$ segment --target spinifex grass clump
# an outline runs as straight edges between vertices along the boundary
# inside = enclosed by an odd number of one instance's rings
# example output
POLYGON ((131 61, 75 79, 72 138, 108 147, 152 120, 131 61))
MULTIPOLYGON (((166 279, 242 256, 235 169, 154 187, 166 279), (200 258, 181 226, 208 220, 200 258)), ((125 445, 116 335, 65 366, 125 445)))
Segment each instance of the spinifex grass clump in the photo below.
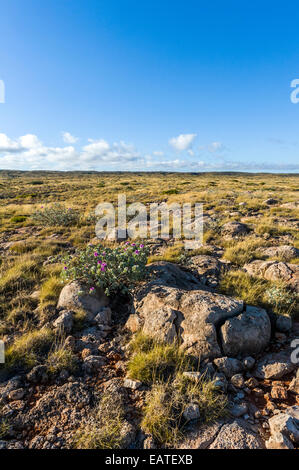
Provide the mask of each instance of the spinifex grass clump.
POLYGON ((45 226, 70 226, 78 224, 80 216, 78 211, 72 208, 67 208, 58 203, 44 208, 42 205, 41 209, 33 213, 32 218, 38 225, 45 226))
POLYGON ((147 263, 148 250, 143 244, 127 243, 116 248, 105 247, 101 245, 93 246, 89 246, 80 252, 74 257, 69 256, 64 259, 64 268, 62 272, 63 279, 69 281, 76 280, 88 286, 91 292, 98 287, 103 289, 107 295, 119 292, 126 293, 137 282, 144 279, 146 274, 145 267, 147 263))

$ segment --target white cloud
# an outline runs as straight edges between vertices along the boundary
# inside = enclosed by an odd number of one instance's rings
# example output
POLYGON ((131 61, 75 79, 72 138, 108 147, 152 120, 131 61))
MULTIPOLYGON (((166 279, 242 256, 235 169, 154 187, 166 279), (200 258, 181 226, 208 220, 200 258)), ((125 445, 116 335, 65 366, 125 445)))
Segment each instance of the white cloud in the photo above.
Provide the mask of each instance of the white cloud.
POLYGON ((64 132, 62 133, 63 141, 66 143, 71 144, 75 144, 78 140, 78 138, 72 135, 72 134, 68 132, 64 132))
POLYGON ((208 148, 211 153, 214 153, 215 152, 224 150, 224 145, 220 142, 212 142, 209 146, 208 148))
POLYGON ((0 135, 0 152, 19 152, 17 151, 21 150, 21 146, 20 142, 16 141, 14 141, 4 134, 2 132, 0 135))
POLYGON ((142 154, 132 145, 122 141, 110 143, 103 139, 91 140, 79 150, 72 145, 57 147, 46 146, 35 135, 29 134, 13 139, 2 133, 0 137, 0 169, 39 170, 107 170, 138 171, 142 170, 155 171, 242 171, 273 171, 282 172, 299 170, 299 164, 255 162, 228 161, 222 158, 215 160, 209 155, 208 159, 195 157, 194 151, 188 152, 189 156, 185 158, 175 158, 170 155, 166 156, 161 152, 155 152, 151 154, 142 154))
POLYGON ((181 151, 187 150, 192 144, 197 135, 198 134, 180 134, 179 136, 171 138, 169 141, 169 143, 175 150, 180 152, 181 151))
POLYGON ((104 162, 112 164, 122 164, 128 162, 134 162, 140 158, 140 154, 136 151, 135 147, 122 141, 116 142, 111 145, 105 140, 102 139, 97 141, 90 140, 89 144, 83 147, 81 157, 83 160, 96 163, 104 162))

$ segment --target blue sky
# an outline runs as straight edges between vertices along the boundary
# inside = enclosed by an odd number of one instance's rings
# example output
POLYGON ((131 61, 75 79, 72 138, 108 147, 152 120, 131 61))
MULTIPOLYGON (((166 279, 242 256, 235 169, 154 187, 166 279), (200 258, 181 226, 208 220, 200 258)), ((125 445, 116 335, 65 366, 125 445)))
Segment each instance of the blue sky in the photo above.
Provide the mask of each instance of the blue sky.
POLYGON ((271 1, 218 1, 210 2, 196 1, 68 0, 0 0, 0 79, 5 85, 5 103, 0 103, 0 168, 14 169, 149 170, 200 171, 222 170, 298 172, 299 168, 299 105, 291 102, 291 81, 299 77, 299 11, 295 5, 271 1))

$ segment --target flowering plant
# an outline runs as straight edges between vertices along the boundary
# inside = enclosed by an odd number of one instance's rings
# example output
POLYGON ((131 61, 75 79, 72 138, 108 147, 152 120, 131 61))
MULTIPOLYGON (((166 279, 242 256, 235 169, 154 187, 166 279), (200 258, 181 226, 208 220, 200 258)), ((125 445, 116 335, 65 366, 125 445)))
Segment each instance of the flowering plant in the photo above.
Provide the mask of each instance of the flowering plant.
POLYGON ((127 292, 137 281, 142 280, 145 276, 145 267, 147 263, 148 249, 142 244, 137 244, 128 242, 124 245, 121 245, 116 248, 105 247, 99 244, 98 246, 91 245, 74 256, 69 256, 64 259, 64 267, 62 273, 63 280, 77 280, 88 286, 92 293, 97 287, 102 288, 108 296, 109 295, 118 292, 127 292))

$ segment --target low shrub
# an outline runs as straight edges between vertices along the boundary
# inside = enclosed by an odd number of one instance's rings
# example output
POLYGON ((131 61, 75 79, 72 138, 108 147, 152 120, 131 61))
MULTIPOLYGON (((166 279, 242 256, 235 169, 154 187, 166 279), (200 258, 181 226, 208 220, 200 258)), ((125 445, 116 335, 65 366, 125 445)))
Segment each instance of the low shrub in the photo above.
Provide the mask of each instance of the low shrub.
POLYGON ((7 420, 3 418, 0 417, 0 439, 4 439, 8 434, 10 429, 10 426, 7 420))
POLYGON ((61 204, 58 203, 51 206, 44 208, 43 207, 32 214, 32 220, 37 224, 41 226, 70 226, 78 224, 80 218, 79 211, 71 208, 66 208, 61 204))
POLYGON ((171 189, 163 191, 163 194, 170 195, 174 194, 178 194, 179 192, 179 190, 174 188, 172 189, 171 189))
POLYGON ((126 244, 115 248, 105 247, 101 245, 93 246, 89 246, 73 257, 69 256, 64 259, 64 268, 62 272, 62 278, 67 281, 76 280, 81 282, 89 287, 91 292, 97 287, 102 288, 108 296, 117 292, 126 293, 137 282, 144 279, 146 274, 145 266, 146 267, 148 252, 147 248, 143 245, 130 244, 126 244))
POLYGON ((282 314, 297 315, 298 313, 298 301, 299 299, 297 294, 284 287, 274 286, 269 288, 265 291, 264 300, 270 304, 275 312, 279 314, 282 313, 282 314))

